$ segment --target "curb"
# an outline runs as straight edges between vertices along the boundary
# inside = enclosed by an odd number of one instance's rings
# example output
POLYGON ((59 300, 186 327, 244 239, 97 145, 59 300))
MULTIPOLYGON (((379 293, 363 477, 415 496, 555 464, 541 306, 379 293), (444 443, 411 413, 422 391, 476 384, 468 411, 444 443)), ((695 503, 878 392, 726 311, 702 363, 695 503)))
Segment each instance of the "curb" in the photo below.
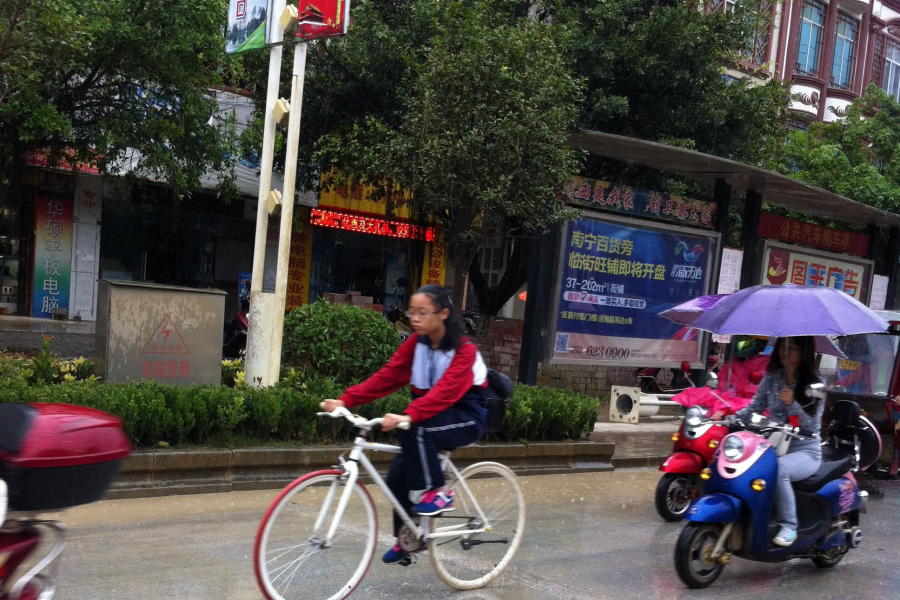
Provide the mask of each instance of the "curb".
POLYGON ((612 464, 615 469, 638 468, 658 468, 661 464, 669 455, 651 455, 647 456, 635 456, 616 458, 612 458, 612 464))
MULTIPOLYGON (((125 460, 119 476, 106 495, 106 499, 143 498, 176 495, 271 489, 279 489, 303 474, 335 465, 346 447, 311 447, 291 449, 252 449, 181 451, 159 451, 135 453, 125 460)), ((613 455, 616 444, 595 442, 541 442, 529 444, 496 444, 467 446, 456 450, 452 456, 458 469, 481 461, 496 461, 504 464, 520 475, 551 474, 610 471, 615 469, 613 455)), ((366 455, 383 475, 393 457, 392 453, 371 451, 366 455)))

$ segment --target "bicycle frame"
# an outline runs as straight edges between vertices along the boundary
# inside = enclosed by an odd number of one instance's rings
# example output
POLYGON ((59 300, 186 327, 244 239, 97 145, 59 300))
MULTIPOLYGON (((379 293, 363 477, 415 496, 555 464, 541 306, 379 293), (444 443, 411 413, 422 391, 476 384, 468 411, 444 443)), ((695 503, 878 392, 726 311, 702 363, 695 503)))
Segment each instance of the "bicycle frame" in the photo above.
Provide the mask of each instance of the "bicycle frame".
POLYGON ((313 534, 317 534, 327 518, 339 487, 345 487, 339 498, 333 519, 322 545, 327 547, 333 538, 347 505, 354 486, 357 482, 360 474, 360 465, 382 491, 405 524, 420 538, 426 543, 434 539, 456 537, 460 535, 460 529, 465 528, 466 535, 490 532, 492 528, 486 516, 460 473, 449 457, 449 452, 444 451, 440 453, 442 467, 454 476, 474 505, 482 524, 481 528, 469 529, 467 523, 437 528, 434 532, 429 531, 427 519, 423 521, 423 526, 417 525, 390 490, 386 483, 365 454, 368 449, 400 454, 401 447, 370 442, 362 436, 357 436, 347 459, 341 458, 341 466, 345 473, 329 486, 328 492, 315 524, 313 534))

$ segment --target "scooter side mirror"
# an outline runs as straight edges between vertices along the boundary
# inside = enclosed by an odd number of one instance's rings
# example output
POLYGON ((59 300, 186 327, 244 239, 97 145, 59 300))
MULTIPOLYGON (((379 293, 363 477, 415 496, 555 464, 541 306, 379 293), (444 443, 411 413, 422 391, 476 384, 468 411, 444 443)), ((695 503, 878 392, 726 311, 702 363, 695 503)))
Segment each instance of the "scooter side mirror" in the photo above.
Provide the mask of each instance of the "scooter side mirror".
POLYGON ((752 371, 749 376, 749 381, 754 385, 759 385, 763 378, 763 374, 758 371, 752 371))
POLYGON ((715 373, 710 372, 707 375, 705 383, 706 386, 714 390, 718 388, 719 384, 719 379, 715 373))
POLYGON ((691 369, 690 363, 687 361, 683 361, 681 364, 681 371, 686 374, 690 373, 691 369))
POLYGON ((807 398, 824 399, 827 394, 827 390, 825 385, 821 383, 814 383, 807 386, 805 390, 805 394, 807 398))

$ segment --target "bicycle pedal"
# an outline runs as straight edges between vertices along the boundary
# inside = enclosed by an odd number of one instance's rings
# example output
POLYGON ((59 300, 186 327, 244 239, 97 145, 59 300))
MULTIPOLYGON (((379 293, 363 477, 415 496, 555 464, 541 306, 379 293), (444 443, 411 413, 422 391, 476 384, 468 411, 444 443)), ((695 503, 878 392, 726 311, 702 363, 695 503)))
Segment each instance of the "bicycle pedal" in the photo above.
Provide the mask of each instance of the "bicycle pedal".
POLYGON ((396 564, 400 566, 409 566, 417 563, 417 559, 414 554, 410 554, 396 564))

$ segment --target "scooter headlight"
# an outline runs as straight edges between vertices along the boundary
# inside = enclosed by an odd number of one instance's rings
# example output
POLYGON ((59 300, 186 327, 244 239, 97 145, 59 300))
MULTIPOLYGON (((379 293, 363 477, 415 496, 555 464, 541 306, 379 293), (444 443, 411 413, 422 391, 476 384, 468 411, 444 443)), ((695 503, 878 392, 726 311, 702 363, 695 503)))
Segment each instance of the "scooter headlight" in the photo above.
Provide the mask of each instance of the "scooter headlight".
POLYGON ((701 407, 695 406, 687 409, 685 417, 685 421, 688 426, 695 427, 699 426, 706 415, 706 411, 701 407))
POLYGON ((735 435, 726 437, 722 446, 722 451, 726 458, 733 461, 737 460, 743 455, 744 445, 741 439, 735 435))

